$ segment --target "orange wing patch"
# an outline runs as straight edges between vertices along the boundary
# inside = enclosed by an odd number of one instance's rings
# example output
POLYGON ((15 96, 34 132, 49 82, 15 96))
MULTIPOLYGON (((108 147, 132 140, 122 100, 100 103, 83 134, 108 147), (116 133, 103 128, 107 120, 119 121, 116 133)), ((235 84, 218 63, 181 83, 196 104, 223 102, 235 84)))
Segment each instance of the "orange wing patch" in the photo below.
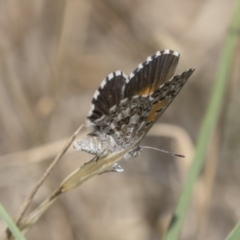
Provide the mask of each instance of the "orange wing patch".
POLYGON ((167 106, 169 102, 169 99, 165 99, 161 101, 153 105, 153 106, 148 117, 147 122, 149 122, 154 121, 157 116, 156 114, 155 114, 157 110, 161 109, 163 107, 167 106))
POLYGON ((153 92, 151 88, 148 87, 148 88, 143 89, 140 91, 135 94, 142 96, 143 95, 148 95, 152 92, 153 92))

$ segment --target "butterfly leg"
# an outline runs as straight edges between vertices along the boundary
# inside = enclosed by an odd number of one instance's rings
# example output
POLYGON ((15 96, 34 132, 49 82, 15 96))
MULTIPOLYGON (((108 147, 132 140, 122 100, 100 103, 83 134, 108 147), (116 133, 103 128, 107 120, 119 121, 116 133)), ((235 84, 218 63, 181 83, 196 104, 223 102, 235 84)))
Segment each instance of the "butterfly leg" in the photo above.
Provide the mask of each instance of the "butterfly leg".
POLYGON ((137 157, 142 150, 143 149, 139 146, 136 147, 132 149, 132 150, 128 152, 124 155, 124 159, 128 160, 129 159, 135 157, 137 157))

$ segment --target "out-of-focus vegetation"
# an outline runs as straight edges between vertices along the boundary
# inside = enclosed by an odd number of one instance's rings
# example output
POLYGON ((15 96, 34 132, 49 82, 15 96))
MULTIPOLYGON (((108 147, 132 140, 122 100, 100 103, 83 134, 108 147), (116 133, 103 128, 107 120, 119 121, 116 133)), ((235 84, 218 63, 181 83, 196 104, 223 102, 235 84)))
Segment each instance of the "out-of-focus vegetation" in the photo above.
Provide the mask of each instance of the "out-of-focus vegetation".
MULTIPOLYGON (((174 151, 186 155, 186 159, 174 159, 170 156, 150 151, 144 151, 140 157, 121 163, 126 172, 119 174, 106 174, 95 177, 76 190, 63 195, 48 211, 27 235, 27 239, 117 239, 159 239, 165 231, 177 201, 184 178, 191 159, 202 119, 208 103, 219 58, 227 32, 233 8, 233 1, 175 1, 85 1, 81 0, 65 1, 35 1, 11 0, 0 3, 0 162, 0 201, 12 216, 17 212, 24 199, 54 157, 61 149, 65 138, 71 135, 85 119, 93 93, 103 78, 111 72, 120 69, 128 74, 141 62, 158 50, 169 48, 181 52, 181 58, 177 73, 192 67, 196 68, 194 75, 162 117, 160 122, 179 126, 158 125, 159 136, 145 137, 144 144, 174 151)), ((195 192, 182 234, 182 239, 224 239, 240 218, 239 200, 240 194, 238 190, 240 181, 239 142, 239 73, 240 55, 236 54, 227 85, 227 93, 224 97, 221 115, 214 140, 209 147, 209 152, 204 170, 195 192)), ((69 152, 63 159, 33 200, 31 210, 44 200, 69 173, 90 159, 89 154, 69 152)), ((0 233, 5 229, 5 225, 0 221, 0 233)))

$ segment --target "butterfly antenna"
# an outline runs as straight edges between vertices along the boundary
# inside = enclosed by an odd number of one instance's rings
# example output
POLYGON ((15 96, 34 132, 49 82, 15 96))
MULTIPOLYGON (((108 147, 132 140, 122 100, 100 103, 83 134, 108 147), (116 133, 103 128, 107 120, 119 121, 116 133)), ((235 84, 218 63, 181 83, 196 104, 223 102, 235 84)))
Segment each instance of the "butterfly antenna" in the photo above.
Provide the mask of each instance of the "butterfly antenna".
POLYGON ((144 149, 150 149, 165 153, 173 156, 178 157, 185 158, 185 156, 183 155, 178 154, 165 150, 152 147, 148 146, 142 146, 139 148, 144 149))

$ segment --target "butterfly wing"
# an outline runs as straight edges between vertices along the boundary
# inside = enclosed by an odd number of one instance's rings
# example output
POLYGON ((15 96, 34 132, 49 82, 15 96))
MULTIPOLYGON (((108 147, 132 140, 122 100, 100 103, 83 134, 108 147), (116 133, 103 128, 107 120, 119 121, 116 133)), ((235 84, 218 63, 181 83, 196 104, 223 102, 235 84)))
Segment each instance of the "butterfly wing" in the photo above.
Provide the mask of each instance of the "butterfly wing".
POLYGON ((192 73, 192 69, 174 77, 173 76, 177 66, 179 58, 179 53, 169 50, 164 50, 150 57, 143 63, 139 65, 137 69, 127 77, 123 72, 119 71, 109 74, 107 78, 102 82, 99 88, 95 93, 92 102, 92 106, 88 115, 88 124, 94 126, 95 130, 101 133, 108 134, 113 137, 120 148, 125 148, 138 143, 162 114, 176 96, 192 73))
POLYGON ((151 94, 149 96, 151 103, 151 109, 148 115, 146 122, 145 128, 147 128, 148 129, 143 131, 145 132, 149 132, 148 131, 152 125, 156 122, 171 103, 180 91, 182 88, 194 71, 194 69, 188 69, 190 70, 184 72, 179 75, 176 75, 162 85, 156 90, 151 94))
POLYGON ((169 50, 163 50, 165 51, 158 52, 151 57, 148 57, 146 61, 138 66, 130 76, 125 88, 124 95, 125 99, 121 101, 119 109, 123 109, 122 114, 125 119, 129 116, 129 121, 121 127, 122 134, 124 137, 121 141, 122 146, 125 143, 127 147, 138 143, 162 114, 167 107, 175 97, 182 87, 192 72, 190 70, 178 76, 172 77, 176 69, 180 56, 177 52, 169 50))
POLYGON ((100 86, 96 92, 94 93, 90 110, 87 117, 87 125, 93 126, 97 126, 100 124, 101 126, 101 120, 107 116, 109 115, 109 109, 114 106, 119 104, 123 97, 123 90, 127 80, 127 76, 121 71, 115 71, 107 76, 102 82, 100 86))
MULTIPOLYGON (((126 147, 132 146, 138 144, 141 140, 147 133, 155 122, 157 121, 173 100, 177 95, 193 72, 193 68, 180 74, 173 77, 163 84, 157 89, 153 92, 149 94, 141 96, 137 95, 129 99, 128 107, 129 111, 126 111, 126 115, 130 116, 129 124, 125 125, 121 128, 124 133, 124 137, 123 142, 126 143, 126 147)), ((122 105, 120 102, 120 107, 122 105)))
POLYGON ((166 82, 171 79, 176 69, 180 56, 177 52, 169 50, 165 50, 163 51, 159 51, 154 55, 152 57, 148 57, 144 63, 138 65, 138 68, 135 69, 134 72, 129 75, 129 80, 126 86, 124 96, 130 98, 136 95, 142 96, 143 95, 147 95, 153 92, 166 82))

